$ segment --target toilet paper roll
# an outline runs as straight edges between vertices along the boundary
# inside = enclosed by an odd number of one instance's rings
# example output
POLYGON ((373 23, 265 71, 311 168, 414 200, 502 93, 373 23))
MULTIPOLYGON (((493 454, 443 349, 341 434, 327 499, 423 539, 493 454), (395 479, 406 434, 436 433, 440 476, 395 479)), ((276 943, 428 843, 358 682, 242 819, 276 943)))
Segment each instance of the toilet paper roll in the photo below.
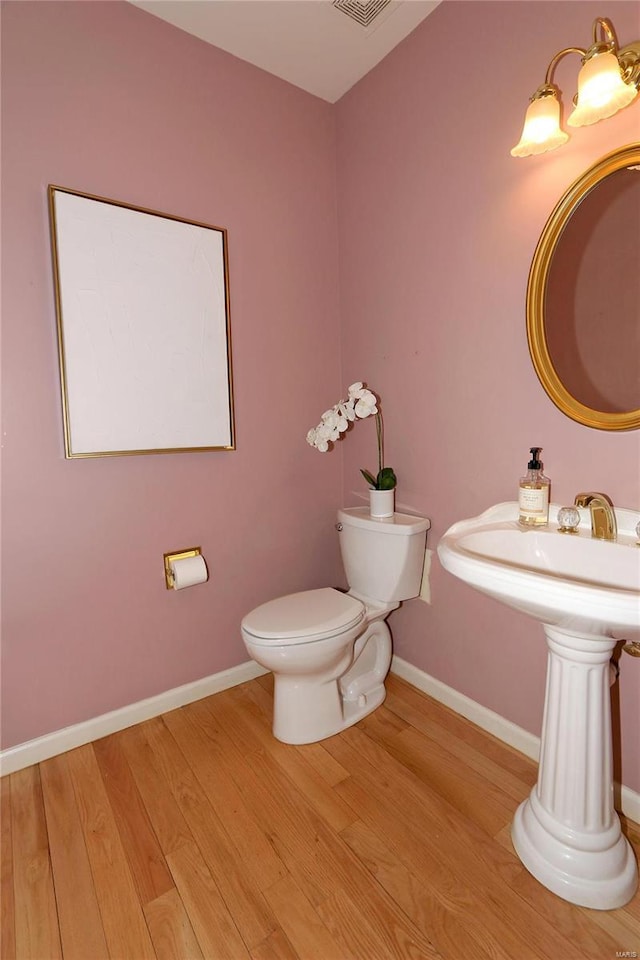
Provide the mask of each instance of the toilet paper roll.
POLYGON ((208 571, 204 558, 200 555, 197 556, 187 557, 170 562, 170 566, 173 576, 173 589, 178 590, 208 581, 208 571))

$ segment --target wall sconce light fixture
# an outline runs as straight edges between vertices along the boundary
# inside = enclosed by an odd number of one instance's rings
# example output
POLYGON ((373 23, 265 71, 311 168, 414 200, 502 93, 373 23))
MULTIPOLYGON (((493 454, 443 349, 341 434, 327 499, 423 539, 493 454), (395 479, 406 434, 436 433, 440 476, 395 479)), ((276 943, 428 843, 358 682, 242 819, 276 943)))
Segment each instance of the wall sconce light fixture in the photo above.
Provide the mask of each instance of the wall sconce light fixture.
POLYGON ((592 124, 611 116, 632 102, 638 95, 640 87, 640 40, 619 48, 613 25, 610 20, 598 17, 593 23, 593 44, 587 49, 569 47, 558 52, 549 63, 544 82, 531 97, 519 143, 511 151, 511 156, 518 157, 536 155, 556 148, 568 141, 569 135, 560 127, 560 92, 552 79, 556 64, 566 55, 573 53, 581 55, 582 65, 578 77, 578 92, 573 101, 574 109, 566 121, 569 126, 576 127, 592 124))

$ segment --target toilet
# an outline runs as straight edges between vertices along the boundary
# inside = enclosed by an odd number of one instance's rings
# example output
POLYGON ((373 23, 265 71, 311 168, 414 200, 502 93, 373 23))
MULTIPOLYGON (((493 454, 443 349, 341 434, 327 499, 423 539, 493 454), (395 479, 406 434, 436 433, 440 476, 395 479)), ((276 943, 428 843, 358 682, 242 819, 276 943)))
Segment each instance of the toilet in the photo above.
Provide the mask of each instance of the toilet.
POLYGON ((371 519, 368 507, 339 509, 336 522, 344 568, 350 589, 347 594, 333 588, 314 589, 281 597, 260 605, 245 616, 240 629, 250 658, 274 673, 274 700, 273 733, 278 740, 292 744, 312 743, 332 736, 368 715, 382 703, 386 693, 384 683, 392 657, 391 635, 385 619, 404 600, 419 596, 429 519, 397 513, 387 519, 371 519))

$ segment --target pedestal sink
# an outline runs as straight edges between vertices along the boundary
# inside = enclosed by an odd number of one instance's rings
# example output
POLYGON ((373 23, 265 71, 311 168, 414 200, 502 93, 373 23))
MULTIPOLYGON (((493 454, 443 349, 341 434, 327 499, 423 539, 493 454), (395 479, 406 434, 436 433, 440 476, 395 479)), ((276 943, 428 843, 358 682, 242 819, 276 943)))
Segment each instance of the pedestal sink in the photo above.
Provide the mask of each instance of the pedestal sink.
POLYGON ((617 640, 640 637, 640 552, 635 531, 640 512, 617 509, 618 537, 616 543, 592 539, 589 511, 585 511, 577 535, 558 532, 557 506, 551 506, 549 526, 529 529, 518 524, 518 503, 500 503, 477 517, 454 524, 438 544, 438 555, 445 569, 478 590, 542 622, 549 647, 547 680, 538 781, 527 800, 517 809, 511 835, 516 852, 529 871, 550 890, 570 902, 597 909, 615 909, 632 899, 638 884, 637 864, 614 809, 609 664, 617 640))

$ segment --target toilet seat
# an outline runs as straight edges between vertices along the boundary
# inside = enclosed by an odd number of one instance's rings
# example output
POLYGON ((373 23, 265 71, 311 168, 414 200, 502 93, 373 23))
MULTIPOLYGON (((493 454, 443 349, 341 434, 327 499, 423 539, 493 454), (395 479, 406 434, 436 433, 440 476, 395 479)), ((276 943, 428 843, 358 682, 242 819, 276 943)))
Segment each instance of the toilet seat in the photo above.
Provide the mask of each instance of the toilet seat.
POLYGON ((358 625, 365 617, 365 608, 360 600, 332 588, 322 588, 288 595, 265 603, 250 612, 242 621, 242 629, 256 643, 268 646, 279 646, 312 642, 338 635, 358 625))

